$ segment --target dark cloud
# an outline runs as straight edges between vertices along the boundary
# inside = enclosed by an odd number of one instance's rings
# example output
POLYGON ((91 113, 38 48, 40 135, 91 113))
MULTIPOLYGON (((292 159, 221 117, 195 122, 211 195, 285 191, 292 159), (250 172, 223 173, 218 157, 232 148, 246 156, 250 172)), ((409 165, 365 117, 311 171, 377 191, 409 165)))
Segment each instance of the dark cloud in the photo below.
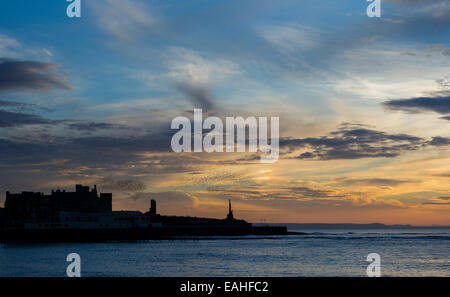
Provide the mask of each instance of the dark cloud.
POLYGON ((21 109, 25 108, 29 106, 29 104, 20 102, 16 102, 6 101, 0 100, 0 107, 7 108, 11 107, 15 108, 19 108, 21 109))
POLYGON ((450 205, 450 202, 423 202, 425 203, 421 203, 424 205, 450 205))
POLYGON ((0 127, 4 128, 5 127, 14 127, 27 125, 48 124, 55 124, 60 123, 60 121, 47 119, 39 115, 31 114, 16 112, 12 112, 4 110, 0 110, 0 127))
POLYGON ((440 196, 442 197, 435 197, 428 200, 430 201, 426 202, 422 203, 422 204, 427 205, 450 205, 450 197, 440 196))
POLYGON ((176 86, 177 90, 183 94, 191 101, 195 108, 202 108, 205 112, 209 111, 214 110, 215 106, 215 101, 210 91, 207 87, 203 86, 199 86, 188 83, 177 83, 176 86))
POLYGON ((69 123, 68 122, 67 127, 71 129, 80 131, 85 132, 92 132, 101 130, 116 129, 120 129, 129 128, 129 127, 117 124, 108 123, 102 122, 75 122, 73 123, 69 123))
POLYGON ((302 159, 317 159, 321 160, 344 159, 350 159, 371 158, 384 157, 388 158, 395 157, 407 151, 414 151, 427 146, 441 146, 448 145, 447 138, 439 137, 434 137, 431 141, 421 138, 405 134, 391 134, 357 126, 344 125, 337 131, 333 132, 328 136, 314 138, 294 139, 288 138, 280 139, 280 147, 286 149, 290 152, 300 149, 311 149, 299 155, 295 158, 302 159))
POLYGON ((440 118, 446 120, 450 121, 450 116, 445 116, 443 117, 440 118))
POLYGON ((446 97, 421 97, 408 99, 404 99, 390 100, 383 103, 383 104, 387 109, 395 111, 403 111, 413 113, 420 113, 428 111, 432 111, 441 114, 450 114, 450 97, 448 96, 446 97))
MULTIPOLYGON (((194 158, 196 162, 208 162, 208 160, 199 160, 197 155, 183 154, 171 154, 166 157, 158 156, 153 160, 152 153, 172 153, 170 145, 173 131, 161 129, 141 135, 132 133, 126 136, 100 136, 92 135, 84 137, 71 136, 59 137, 55 136, 48 139, 43 138, 38 141, 32 137, 0 139, 0 163, 9 164, 21 164, 45 162, 61 159, 77 166, 99 166, 122 165, 132 162, 139 162, 146 158, 159 166, 170 166, 173 170, 184 171, 183 166, 194 160, 189 159, 194 158)), ((450 146, 450 138, 435 136, 431 140, 406 134, 390 134, 359 125, 346 124, 327 136, 303 138, 280 138, 281 157, 290 156, 301 149, 302 153, 294 158, 317 160, 348 159, 387 157, 394 157, 409 151, 414 151, 428 146, 441 147, 450 146)), ((29 124, 59 124, 60 121, 51 120, 35 115, 0 111, 0 126, 7 127, 29 124)), ((114 129, 114 124, 88 122, 86 127, 77 127, 81 129, 114 129)), ((61 121, 65 126, 68 122, 61 121)), ((235 164, 240 164, 238 159, 235 164)), ((236 155, 241 159, 241 155, 236 155)))
POLYGON ((301 197, 306 198, 338 198, 343 196, 341 195, 336 195, 336 193, 332 191, 328 190, 324 190, 314 189, 309 187, 305 187, 304 186, 300 187, 290 187, 289 190, 294 193, 299 194, 301 197))
POLYGON ((38 90, 61 89, 67 90, 71 89, 67 81, 66 77, 58 72, 58 65, 44 62, 32 61, 20 61, 4 58, 0 58, 0 91, 21 90, 38 90))
POLYGON ((446 172, 442 173, 434 174, 433 176, 441 177, 445 177, 450 178, 450 172, 446 172))
POLYGON ((444 137, 433 137, 431 141, 430 142, 431 145, 436 146, 446 146, 450 145, 450 138, 444 137))
MULTIPOLYGON (((9 111, 0 109, 0 128, 9 127, 16 127, 28 125, 56 125, 64 123, 66 127, 73 130, 77 130, 81 132, 93 132, 101 130, 116 129, 133 129, 130 127, 118 124, 99 122, 86 121, 60 120, 56 120, 48 119, 40 115, 20 112, 9 111)), ((0 107, 17 107, 20 109, 27 108, 34 105, 22 103, 0 101, 0 107)))
POLYGON ((341 185, 347 186, 352 185, 375 186, 396 186, 402 184, 409 183, 413 182, 414 181, 405 180, 394 179, 384 178, 352 178, 350 179, 344 178, 342 179, 337 179, 338 183, 341 185))
POLYGON ((35 105, 35 104, 26 103, 22 102, 16 102, 0 100, 0 108, 11 109, 18 110, 22 111, 27 110, 37 109, 49 112, 51 112, 54 110, 44 107, 35 105))
POLYGON ((15 164, 19 165, 24 164, 49 162, 53 160, 66 160, 72 166, 90 166, 94 167, 98 166, 103 167, 122 165, 140 160, 143 158, 138 154, 152 152, 167 152, 171 151, 170 144, 170 133, 155 133, 141 136, 115 137, 99 136, 79 137, 75 138, 57 137, 47 142, 37 142, 33 139, 22 139, 18 140, 12 139, 0 139, 0 163, 7 164, 15 164))

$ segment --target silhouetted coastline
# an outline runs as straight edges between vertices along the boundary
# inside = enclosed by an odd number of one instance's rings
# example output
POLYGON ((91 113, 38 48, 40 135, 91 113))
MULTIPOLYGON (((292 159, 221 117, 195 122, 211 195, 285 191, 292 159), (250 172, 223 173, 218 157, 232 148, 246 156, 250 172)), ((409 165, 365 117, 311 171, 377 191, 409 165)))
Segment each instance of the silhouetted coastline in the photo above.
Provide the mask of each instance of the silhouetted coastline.
POLYGON ((5 208, 0 210, 0 221, 2 228, 0 240, 5 241, 54 241, 58 242, 83 241, 134 240, 161 239, 167 238, 174 239, 186 236, 227 236, 264 235, 284 235, 288 234, 286 226, 254 226, 244 220, 234 218, 230 200, 228 207, 228 213, 225 219, 204 218, 179 216, 165 216, 157 213, 155 200, 151 200, 149 211, 144 213, 137 211, 112 211, 112 193, 98 193, 95 185, 93 189, 80 185, 76 185, 75 192, 68 192, 59 190, 53 191, 48 195, 38 192, 6 193, 5 208))

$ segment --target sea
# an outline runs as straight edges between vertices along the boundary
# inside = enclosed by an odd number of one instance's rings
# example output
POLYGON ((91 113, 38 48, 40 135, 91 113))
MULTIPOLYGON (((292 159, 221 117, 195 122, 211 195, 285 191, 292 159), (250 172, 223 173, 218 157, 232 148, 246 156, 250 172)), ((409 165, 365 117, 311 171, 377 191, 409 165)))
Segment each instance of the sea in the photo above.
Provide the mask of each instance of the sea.
POLYGON ((77 253, 80 257, 81 277, 167 277, 212 276, 231 277, 235 276, 248 277, 327 277, 365 277, 368 265, 372 263, 366 259, 369 254, 376 253, 380 256, 380 276, 393 277, 401 276, 413 277, 450 276, 450 228, 403 228, 399 229, 365 230, 338 229, 290 230, 307 233, 302 235, 262 236, 240 236, 192 238, 188 237, 175 240, 158 240, 131 242, 65 243, 0 243, 0 277, 62 277, 66 276, 68 254, 77 253))

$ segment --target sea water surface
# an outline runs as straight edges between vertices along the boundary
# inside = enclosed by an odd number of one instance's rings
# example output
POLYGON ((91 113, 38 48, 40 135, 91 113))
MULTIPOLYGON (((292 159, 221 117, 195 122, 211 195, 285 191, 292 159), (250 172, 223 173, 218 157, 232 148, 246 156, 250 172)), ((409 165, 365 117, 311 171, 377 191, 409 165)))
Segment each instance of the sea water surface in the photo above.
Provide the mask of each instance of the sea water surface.
POLYGON ((0 245, 0 277, 22 276, 47 276, 62 277, 66 276, 66 258, 69 253, 78 253, 81 258, 81 276, 90 277, 131 276, 257 276, 365 276, 367 265, 366 257, 370 253, 378 253, 381 258, 381 276, 450 276, 450 229, 414 229, 384 230, 289 230, 307 232, 307 235, 224 237, 210 237, 199 240, 195 239, 128 242, 84 243, 9 243, 0 245))

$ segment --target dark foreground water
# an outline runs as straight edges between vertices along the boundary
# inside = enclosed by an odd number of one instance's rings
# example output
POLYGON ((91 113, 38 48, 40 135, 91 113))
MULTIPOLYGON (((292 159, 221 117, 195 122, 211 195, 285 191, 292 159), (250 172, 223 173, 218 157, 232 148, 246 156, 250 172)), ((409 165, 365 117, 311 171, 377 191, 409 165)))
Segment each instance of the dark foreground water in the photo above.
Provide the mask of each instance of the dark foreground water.
POLYGON ((70 253, 78 253, 81 257, 81 276, 366 276, 366 258, 369 253, 378 253, 381 257, 381 272, 383 276, 450 276, 450 229, 404 229, 402 230, 357 230, 353 231, 325 230, 297 230, 310 233, 306 235, 259 237, 228 237, 227 239, 212 237, 206 240, 186 240, 98 243, 42 244, 0 244, 0 276, 66 276, 66 256, 70 253))

